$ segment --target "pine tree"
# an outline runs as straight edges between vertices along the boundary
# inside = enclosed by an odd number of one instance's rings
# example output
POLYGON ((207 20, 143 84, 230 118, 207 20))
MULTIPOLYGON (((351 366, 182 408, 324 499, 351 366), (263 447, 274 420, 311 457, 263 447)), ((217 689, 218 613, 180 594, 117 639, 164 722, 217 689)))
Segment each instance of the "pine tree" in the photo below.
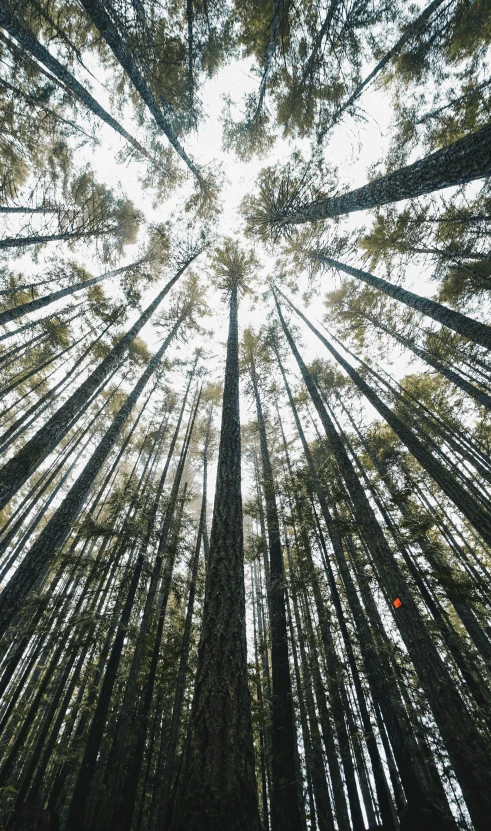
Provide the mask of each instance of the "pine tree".
POLYGON ((261 829, 257 800, 246 668, 245 617, 242 518, 238 343, 238 296, 253 265, 254 261, 230 240, 216 254, 215 267, 219 283, 229 295, 230 313, 215 503, 210 539, 202 630, 190 727, 173 807, 171 829, 183 829, 199 822, 204 829, 261 829), (221 634, 217 640, 216 626, 221 634))

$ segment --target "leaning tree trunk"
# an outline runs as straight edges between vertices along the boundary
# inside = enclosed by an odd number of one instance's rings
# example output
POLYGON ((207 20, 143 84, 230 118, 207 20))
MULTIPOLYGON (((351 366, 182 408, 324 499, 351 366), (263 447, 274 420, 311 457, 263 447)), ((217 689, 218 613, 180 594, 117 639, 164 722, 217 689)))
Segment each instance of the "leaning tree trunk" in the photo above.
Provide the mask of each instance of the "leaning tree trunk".
MULTIPOLYGON (((301 312, 288 301, 291 306, 311 330, 321 341, 375 408, 394 431, 416 459, 476 529, 489 546, 491 542, 491 515, 483 508, 476 501, 429 451, 419 439, 383 401, 365 381, 358 372, 351 367, 330 343, 308 320, 301 312)), ((316 388, 314 394, 318 397, 322 410, 326 412, 316 388)))
MULTIPOLYGON (((96 764, 111 702, 111 698, 124 647, 131 615, 144 561, 140 551, 135 563, 120 615, 118 626, 104 674, 103 681, 89 730, 83 758, 77 777, 67 822, 68 826, 76 829, 85 827, 84 820, 86 809, 86 802, 96 770, 96 764)), ((153 453, 149 453, 121 530, 121 540, 118 551, 123 554, 127 547, 126 530, 129 522, 134 516, 140 495, 144 493, 149 481, 147 471, 153 453)), ((126 589, 125 583, 123 583, 123 596, 126 589)), ((137 460, 134 467, 136 471, 137 460)))
POLYGON ((259 115, 263 107, 268 80, 272 69, 274 56, 276 51, 281 22, 285 7, 284 0, 275 0, 274 4, 272 21, 270 27, 269 36, 259 90, 257 107, 256 108, 256 117, 259 115))
MULTIPOLYGON (((480 676, 474 677, 473 670, 464 642, 450 622, 437 598, 432 594, 427 586, 427 576, 414 561, 399 533, 396 524, 381 498, 377 489, 369 479, 348 438, 343 432, 333 413, 326 404, 332 418, 343 440, 351 454, 366 486, 371 493, 391 535, 399 549, 421 595, 436 623, 447 648, 453 657, 478 705, 486 713, 491 703, 484 679, 479 683, 480 676)), ((436 576, 441 578, 445 586, 445 593, 457 612, 469 636, 485 661, 491 662, 491 645, 484 630, 476 618, 468 601, 462 597, 455 585, 449 568, 438 546, 431 543, 428 537, 422 532, 416 532, 416 540, 436 576)), ((392 497, 396 499, 399 510, 410 528, 413 521, 413 517, 407 505, 405 496, 394 494, 394 488, 387 485, 392 497)))
POLYGON ((356 693, 374 779, 381 817, 386 830, 395 829, 393 815, 390 792, 388 787, 382 762, 376 741, 365 696, 356 662, 352 644, 343 612, 340 595, 335 579, 321 526, 313 505, 319 543, 324 554, 324 562, 333 604, 335 608, 339 623, 356 693))
MULTIPOLYGON (((124 794, 124 805, 127 806, 128 796, 121 782, 125 777, 125 768, 131 765, 132 756, 128 761, 126 749, 127 734, 134 729, 135 705, 137 698, 137 683, 142 661, 145 653, 145 646, 152 617, 152 613, 161 569, 162 557, 157 554, 148 588, 123 699, 119 718, 108 761, 109 771, 106 782, 106 790, 110 794, 107 815, 115 811, 124 794)), ((158 481, 156 493, 149 510, 146 530, 141 543, 141 552, 145 557, 149 545, 168 472, 174 453, 196 365, 196 361, 191 373, 168 451, 166 461, 158 481)), ((186 448, 186 440, 183 444, 183 452, 186 448)), ((181 465, 179 461, 178 471, 181 465)))
POLYGON ((445 0, 433 0, 410 25, 405 30, 403 34, 394 45, 381 59, 365 79, 359 83, 353 92, 345 102, 335 110, 330 123, 322 127, 318 135, 318 142, 322 141, 331 127, 338 121, 341 115, 354 104, 356 100, 360 97, 363 91, 370 83, 385 67, 392 59, 392 58, 400 53, 405 45, 416 33, 422 29, 432 15, 442 4, 445 0))
POLYGON ((364 531, 369 548, 388 597, 402 600, 399 608, 392 606, 393 615, 427 697, 464 795, 468 809, 477 831, 484 831, 488 826, 491 807, 491 779, 486 761, 488 754, 486 743, 473 722, 468 711, 429 634, 398 565, 386 541, 380 526, 343 445, 326 411, 314 382, 303 361, 277 304, 278 312, 284 332, 325 430, 326 435, 350 494, 357 522, 364 531))
POLYGON ((143 76, 140 72, 111 18, 104 3, 99 0, 80 0, 81 4, 127 74, 148 108, 155 121, 176 151, 199 182, 202 183, 202 176, 196 165, 188 155, 180 143, 175 132, 170 119, 162 110, 143 76))
POLYGON ((159 364, 162 357, 181 324, 179 319, 158 351, 153 357, 131 393, 128 397, 111 425, 99 443, 91 458, 63 501, 49 521, 10 581, 0 595, 0 633, 3 634, 13 618, 20 610, 27 596, 41 574, 70 532, 72 524, 80 512, 91 487, 103 464, 113 447, 115 441, 149 379, 159 364))
POLYGON ((143 156, 158 168, 162 168, 162 163, 153 156, 110 115, 76 79, 36 38, 33 34, 13 12, 4 3, 0 9, 0 24, 21 46, 27 52, 48 69, 63 86, 67 89, 92 112, 120 135, 143 156))
MULTIPOLYGON (((358 630, 360 647, 364 661, 364 666, 374 701, 381 706, 388 728, 408 802, 413 811, 419 811, 420 822, 427 820, 426 808, 429 804, 439 808, 438 819, 441 825, 445 821, 445 828, 454 831, 455 825, 449 819, 448 803, 435 789, 429 790, 425 765, 414 737, 414 728, 408 721, 398 688, 398 682, 394 675, 392 663, 387 659, 389 643, 376 606, 367 583, 360 583, 364 603, 370 609, 369 603, 373 605, 372 624, 379 649, 376 648, 346 562, 341 538, 328 506, 325 492, 318 475, 310 449, 307 443, 282 363, 277 352, 277 358, 298 432, 321 509, 331 540, 332 546, 358 630)), ((290 476, 292 475, 285 439, 282 428, 284 450, 290 476)), ((336 759, 336 753, 334 749, 327 757, 336 759)), ((332 783, 337 770, 334 766, 331 772, 332 783)), ((304 547, 308 547, 308 539, 305 539, 304 547)), ((322 707, 318 706, 320 712, 322 724, 322 707)), ((345 798, 341 783, 341 797, 345 798)), ((322 694, 317 698, 322 704, 322 694)), ((338 817, 342 814, 337 807, 338 817)))
MULTIPOLYGON (((0 313, 0 324, 4 324, 24 315, 29 314, 77 291, 82 290, 122 273, 133 267, 142 263, 142 259, 138 262, 107 272, 104 274, 69 286, 38 298, 26 303, 21 304, 5 311, 0 313)), ((0 248, 2 244, 0 241, 0 248)))
POLYGON ((50 242, 73 241, 90 237, 99 236, 112 233, 116 228, 103 229, 98 229, 56 233, 44 235, 33 235, 26 237, 13 237, 5 238, 0 240, 0 250, 14 248, 23 248, 32 245, 45 244, 50 242))
MULTIPOLYGON (((322 748, 318 717, 316 712, 312 688, 311 665, 307 657, 306 640, 300 615, 297 588, 292 585, 290 591, 294 612, 296 627, 296 638, 299 648, 303 683, 299 689, 299 694, 303 697, 308 719, 310 743, 309 753, 311 766, 309 772, 312 782, 312 788, 315 800, 317 824, 319 831, 334 831, 333 815, 326 775, 325 765, 322 748)), ((293 581, 294 576, 290 554, 288 550, 290 580, 293 581)), ((292 644, 294 647, 293 638, 294 632, 292 628, 292 644)), ((318 656, 313 656, 315 661, 318 656)))
MULTIPOLYGON (((414 730, 406 716, 391 663, 387 658, 390 646, 381 621, 375 618, 374 632, 379 636, 380 651, 377 649, 346 561, 342 541, 328 506, 325 492, 318 475, 310 449, 307 443, 281 361, 278 360, 290 404, 316 493, 331 541, 332 547, 343 582, 350 608, 354 618, 365 671, 373 699, 382 709, 408 801, 422 809, 428 796, 434 802, 434 794, 428 793, 426 782, 427 778, 414 735, 414 730)), ((292 471, 282 425, 280 420, 284 451, 291 479, 292 471)), ((370 589, 363 593, 363 601, 368 604, 371 599, 370 589)), ((398 808, 403 808, 403 803, 398 800, 398 808)), ((361 582, 360 587, 363 592, 365 584, 361 582)), ((399 793, 395 787, 396 801, 399 793)))
POLYGON ((126 334, 81 385, 48 421, 0 471, 0 510, 4 507, 39 465, 51 452, 66 433, 73 418, 83 407, 87 400, 101 385, 113 369, 119 365, 128 348, 190 263, 194 259, 193 255, 166 285, 126 334))
POLYGON ((234 281, 230 293, 230 318, 215 501, 208 562, 201 642, 199 647, 197 674, 188 735, 173 810, 171 828, 175 831, 187 831, 191 828, 199 828, 203 831, 261 831, 255 777, 255 766, 247 673, 241 479, 241 443, 240 438, 237 285, 234 281))
POLYGON ((463 392, 473 398, 479 405, 491 410, 491 396, 468 381, 457 372, 443 364, 426 349, 419 346, 407 337, 393 330, 380 321, 368 314, 357 312, 361 314, 375 326, 396 340, 402 345, 446 378, 456 386, 463 392))
POLYGON ((317 200, 313 202, 274 212, 268 218, 269 225, 278 227, 321 220, 357 211, 364 210, 418 196, 448 187, 459 185, 489 176, 491 172, 491 123, 463 138, 409 165, 399 169, 357 189, 340 195, 317 200))
POLYGON ((311 52, 305 64, 301 77, 301 81, 302 85, 305 85, 308 78, 311 74, 318 52, 324 39, 329 32, 333 18, 337 8, 340 4, 339 0, 330 0, 328 9, 322 25, 320 29, 313 40, 311 52))
POLYGON ((491 327, 487 325, 474 320, 459 312, 448 308, 437 302, 414 293, 360 269, 353 267, 320 253, 315 255, 319 261, 335 268, 357 279, 429 317, 435 320, 443 326, 452 329, 469 340, 491 349, 491 327))
POLYGON ((107 333, 112 323, 109 323, 100 333, 96 339, 87 348, 68 370, 64 367, 64 377, 59 381, 16 419, 0 436, 0 453, 5 451, 12 441, 19 437, 24 431, 26 424, 30 426, 29 418, 34 415, 32 422, 44 411, 57 391, 67 384, 89 354, 98 343, 107 333))

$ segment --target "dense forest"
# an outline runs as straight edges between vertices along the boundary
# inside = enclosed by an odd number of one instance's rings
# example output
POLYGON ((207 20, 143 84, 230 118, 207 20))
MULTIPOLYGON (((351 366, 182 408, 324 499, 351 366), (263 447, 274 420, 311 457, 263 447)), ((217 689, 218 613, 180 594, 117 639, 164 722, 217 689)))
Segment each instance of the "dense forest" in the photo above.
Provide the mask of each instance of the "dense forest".
POLYGON ((0 830, 18 831, 489 831, 491 824, 491 305, 491 0, 144 0, 0 0, 0 830))

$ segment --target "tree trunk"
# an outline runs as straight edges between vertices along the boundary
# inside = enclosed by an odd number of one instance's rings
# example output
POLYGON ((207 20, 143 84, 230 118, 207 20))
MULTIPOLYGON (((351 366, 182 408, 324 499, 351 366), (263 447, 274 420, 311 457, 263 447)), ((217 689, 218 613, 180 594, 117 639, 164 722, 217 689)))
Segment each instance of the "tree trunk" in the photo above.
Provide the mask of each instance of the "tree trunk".
MULTIPOLYGON (((144 611, 144 615, 137 645, 143 645, 144 635, 151 622, 151 616, 157 606, 157 620, 156 631, 151 653, 150 665, 141 696, 141 704, 134 700, 133 705, 135 713, 134 722, 136 726, 136 744, 127 755, 123 788, 113 821, 114 831, 130 831, 132 819, 136 801, 139 776, 144 757, 145 743, 158 667, 163 631, 177 550, 178 540, 187 487, 185 483, 183 496, 178 507, 179 490, 201 396, 199 392, 189 422, 160 534, 156 558, 144 611), (160 581, 159 596, 155 605, 159 577, 160 581), (175 529, 169 541, 169 536, 173 524, 175 529), (160 575, 162 563, 164 563, 162 576, 160 575)), ((141 660, 142 654, 135 651, 135 658, 137 663, 141 660)))
POLYGON ((107 229, 87 230, 71 232, 57 233, 45 235, 33 235, 26 237, 15 237, 5 238, 0 240, 0 250, 12 248, 23 248, 30 245, 45 244, 50 242, 65 241, 74 241, 78 239, 84 239, 96 236, 100 236, 111 233, 114 229, 107 229))
POLYGON ((69 370, 64 367, 64 377, 53 386, 48 392, 43 395, 9 426, 5 432, 0 435, 0 453, 5 451, 9 445, 21 435, 25 428, 30 426, 29 417, 34 415, 33 421, 43 412, 46 407, 42 405, 49 406, 49 402, 58 390, 65 386, 86 358, 97 344, 106 334, 112 324, 110 322, 101 332, 95 340, 86 349, 69 370))
POLYGON ((170 119, 162 110, 134 61, 111 18, 102 0, 80 0, 81 4, 109 46, 119 62, 128 75, 156 122, 178 154, 199 182, 203 183, 200 171, 181 145, 174 130, 170 119))
POLYGON ((388 326, 367 312, 351 305, 349 307, 351 311, 368 321, 375 327, 389 335, 431 367, 456 386, 463 392, 471 397, 481 406, 491 409, 491 396, 468 381, 457 372, 448 367, 432 355, 428 349, 419 346, 407 336, 401 334, 388 326))
POLYGON ((76 79, 34 36, 32 32, 16 17, 10 9, 3 5, 0 9, 0 24, 28 53, 32 55, 42 64, 47 67, 54 76, 80 101, 93 113, 107 124, 136 149, 138 153, 150 161, 158 168, 162 168, 161 163, 154 157, 109 114, 76 79))
POLYGON ((322 25, 319 31, 314 38, 310 55, 305 64, 301 77, 302 84, 305 85, 314 65, 315 59, 324 38, 328 34, 335 11, 340 4, 340 0, 330 0, 329 6, 322 25))
MULTIPOLYGON (((359 374, 342 357, 327 340, 308 320, 305 316, 288 301, 292 307, 307 325, 317 336, 347 373, 354 383, 363 393, 417 460, 476 529, 489 546, 491 542, 491 517, 488 512, 478 504, 475 500, 428 450, 417 437, 402 421, 394 412, 390 410, 359 374)), ((317 389, 312 385, 313 395, 317 397, 321 410, 326 413, 317 389)), ((287 337, 290 343, 291 337, 288 332, 287 337)), ((282 314, 278 304, 279 315, 282 314)), ((293 350, 295 346, 291 340, 293 350)))
POLYGON ((211 534, 201 641, 199 646, 197 676, 189 732, 176 794, 171 825, 172 831, 184 831, 198 827, 204 831, 260 831, 261 827, 258 808, 247 671, 241 481, 241 443, 240 439, 237 286, 235 281, 230 292, 230 318, 214 513, 211 534))
POLYGON ((468 808, 477 831, 485 831, 491 808, 491 781, 489 781, 485 760, 488 754, 485 742, 473 722, 429 634, 378 523, 372 508, 358 479, 345 449, 325 409, 319 394, 284 321, 278 304, 278 311, 284 332, 325 430, 330 445, 352 498, 356 519, 364 534, 389 599, 399 598, 403 604, 398 608, 392 607, 393 615, 427 697, 464 794, 468 808))
POLYGON ((155 808, 151 812, 149 820, 149 829, 155 829, 159 819, 159 828, 164 827, 168 809, 168 803, 172 784, 176 769, 176 757, 179 729, 181 722, 184 695, 188 669, 189 653, 196 584, 206 508, 206 490, 203 489, 200 517, 195 548, 190 567, 188 604, 182 641, 180 659, 170 726, 166 741, 162 744, 157 772, 157 779, 161 791, 155 801, 155 808))
MULTIPOLYGON (((303 683, 298 693, 304 698, 308 717, 310 740, 309 768, 316 807, 316 818, 319 831, 334 831, 334 825, 332 809, 327 782, 319 726, 312 689, 311 665, 308 659, 296 590, 291 586, 291 596, 297 632, 297 639, 300 653, 303 683)), ((293 580, 293 569, 290 557, 289 565, 291 580, 293 580)))
POLYGON ((319 142, 323 140, 327 133, 338 120, 341 115, 359 98, 363 91, 377 75, 381 72, 394 56, 398 55, 409 40, 419 31, 423 28, 431 16, 442 4, 445 0, 433 0, 411 24, 407 27, 402 35, 394 45, 383 57, 364 80, 360 82, 348 99, 339 107, 335 111, 329 124, 323 126, 319 132, 318 139, 319 142))
POLYGON ((469 340, 479 344, 491 350, 491 327, 487 325, 474 320, 461 313, 446 307, 432 300, 418 295, 399 286, 394 285, 365 271, 353 267, 319 253, 315 256, 322 262, 348 274, 425 315, 435 320, 443 326, 459 333, 469 340))
MULTIPOLYGON (((107 272, 103 275, 86 280, 35 299, 27 303, 24 303, 0 313, 0 324, 4 324, 24 315, 29 314, 77 291, 82 290, 110 278, 122 273, 133 267, 142 263, 142 259, 138 262, 107 272)), ((0 241, 0 248, 2 244, 0 241)))
MULTIPOLYGON (((318 667, 314 661, 312 668, 315 686, 315 690, 320 719, 323 741, 328 762, 333 793, 336 818, 341 825, 348 827, 349 823, 349 818, 339 758, 330 721, 323 682, 318 667)), ((277 352, 277 358, 296 425, 309 466, 313 463, 288 383, 277 352)), ((297 509, 298 518, 301 528, 303 550, 309 549, 309 541, 306 533, 302 513, 297 509)), ((280 424, 283 442, 283 447, 290 476, 291 470, 285 435, 280 417, 280 424)), ((339 721, 342 709, 339 703, 339 696, 333 686, 338 680, 331 674, 329 680, 331 686, 334 690, 334 695, 338 700, 337 715, 339 721)), ((300 550, 300 542, 298 537, 296 524, 293 520, 293 528, 297 550, 300 550)), ((293 501, 289 499, 292 518, 294 512, 293 501)))
POLYGON ((281 226, 317 221, 353 212, 372 208, 433 192, 445 188, 463 184, 489 176, 491 172, 491 125, 486 125, 478 130, 439 150, 411 164, 357 189, 341 195, 318 200, 271 216, 271 224, 281 226))
POLYGON ((37 579, 71 531, 72 524, 82 508, 89 491, 105 460, 114 446, 114 442, 136 403, 147 382, 159 364, 162 357, 182 322, 178 320, 158 351, 153 357, 131 393, 128 397, 111 425, 99 443, 91 458, 63 501, 46 525, 13 577, 0 595, 0 632, 3 634, 13 618, 17 614, 37 579))
MULTIPOLYGON (((126 747, 128 731, 135 730, 134 724, 137 695, 137 681, 145 651, 145 647, 151 620, 163 557, 157 554, 148 589, 132 660, 121 707, 121 711, 109 757, 109 772, 106 791, 111 794, 108 812, 116 810, 116 805, 124 794, 126 806, 128 798, 127 790, 122 784, 125 775, 123 769, 131 766, 131 754, 129 761, 126 747)), ((196 361, 191 372, 173 436, 169 447, 166 461, 158 482, 156 494, 149 512, 146 529, 141 545, 142 555, 148 554, 148 549, 165 483, 179 433, 196 365, 196 361)), ((181 454, 185 457, 186 440, 181 454)))
POLYGON ((295 735, 287 636, 286 613, 284 591, 285 576, 273 471, 270 457, 254 359, 252 353, 248 357, 258 420, 263 476, 263 487, 266 506, 269 554, 270 560, 269 605, 271 622, 272 701, 271 705, 272 767, 271 821, 273 831, 301 831, 301 825, 296 778, 294 745, 296 741, 295 735))
POLYGON ((81 385, 48 421, 0 471, 0 511, 55 447, 67 432, 67 426, 84 405, 89 397, 104 381, 113 369, 119 365, 128 348, 173 286, 196 255, 186 263, 166 285, 126 334, 81 385))

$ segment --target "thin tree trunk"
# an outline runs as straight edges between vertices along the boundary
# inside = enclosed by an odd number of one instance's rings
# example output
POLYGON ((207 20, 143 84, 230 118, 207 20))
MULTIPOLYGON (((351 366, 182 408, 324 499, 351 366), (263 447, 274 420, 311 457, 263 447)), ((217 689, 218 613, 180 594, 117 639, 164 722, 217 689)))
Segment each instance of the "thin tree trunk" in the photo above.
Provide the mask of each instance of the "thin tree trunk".
POLYGON ((320 253, 315 256, 322 262, 335 268, 359 280, 423 314, 435 320, 443 326, 459 333, 469 340, 491 349, 491 327, 487 325, 474 320, 433 300, 423 297, 362 270, 348 265, 320 253))
POLYGON ((424 27, 433 14, 446 0, 433 0, 407 28, 391 49, 382 58, 364 80, 360 82, 348 99, 340 106, 335 111, 329 124, 323 126, 319 132, 318 139, 319 142, 323 140, 328 132, 334 125, 345 111, 351 107, 374 78, 389 64, 393 57, 399 54, 408 41, 412 39, 414 35, 424 27))
POLYGON ((107 228, 109 229, 86 230, 75 232, 71 232, 57 233, 45 235, 33 235, 26 237, 11 237, 0 240, 0 249, 19 248, 23 248, 30 245, 45 244, 49 242, 64 241, 70 241, 108 234, 113 232, 116 228, 107 228))
POLYGON ((255 576, 254 564, 251 564, 251 590, 253 621, 254 654, 255 662, 256 688, 256 696, 261 715, 262 723, 259 727, 259 759, 261 774, 261 805, 262 811, 263 831, 269 831, 270 826, 269 819, 268 796, 269 791, 268 786, 265 733, 266 718, 259 657, 259 646, 256 620, 257 616, 256 610, 257 604, 257 583, 255 576))
POLYGON ((182 641, 178 673, 170 726, 168 735, 161 749, 157 771, 157 781, 159 782, 160 792, 149 818, 149 830, 156 828, 157 819, 159 819, 159 828, 164 828, 168 809, 168 803, 172 784, 176 769, 176 757, 179 729, 181 722, 183 704, 189 659, 189 653, 196 584, 206 508, 206 492, 203 488, 201 511, 195 548, 190 569, 188 604, 182 641))
MULTIPOLYGON (((333 548, 359 634, 359 642, 364 662, 364 666, 374 699, 383 708, 384 716, 390 729, 390 736, 408 800, 413 811, 420 811, 420 822, 428 820, 425 808, 428 804, 437 806, 440 812, 437 816, 440 822, 450 816, 446 797, 434 789, 428 791, 426 766, 414 737, 414 726, 408 721, 398 687, 392 664, 387 658, 391 648, 363 570, 358 575, 358 581, 374 634, 373 638, 367 624, 366 613, 362 608, 346 561, 341 539, 327 503, 327 499, 319 478, 309 447, 307 443, 282 363, 277 352, 277 358, 298 432, 333 548)), ((293 482, 290 462, 280 417, 284 448, 290 476, 293 482)), ((328 751, 328 759, 336 761, 336 750, 328 751)), ((322 723, 322 707, 323 695, 319 694, 318 699, 322 723)), ((308 549, 308 538, 303 530, 304 548, 308 549)), ((335 784, 335 767, 331 772, 331 779, 335 784)), ((454 831, 454 825, 450 823, 450 828, 454 831)), ((330 747, 325 738, 326 748, 330 747)), ((323 719, 329 722, 326 714, 323 719)), ((342 813, 338 807, 338 816, 342 813)))
POLYGON ((0 632, 3 634, 11 621, 20 609, 27 596, 37 579, 70 532, 72 523, 78 515, 94 481, 111 450, 120 431, 136 403, 144 387, 159 364, 162 357, 181 324, 179 320, 149 363, 145 371, 128 397, 111 425, 99 443, 91 458, 63 501, 51 518, 0 596, 0 632))
MULTIPOLYGON (((307 790, 309 801, 309 809, 311 820, 311 831, 316 831, 315 812, 315 805, 311 771, 315 766, 312 757, 312 749, 302 680, 300 672, 295 634, 293 626, 289 593, 288 588, 285 593, 291 649, 293 659, 295 683, 300 717, 301 733, 305 759, 305 774, 307 782, 307 790)), ((305 804, 305 792, 301 801, 301 814, 304 831, 307 829, 305 804)), ((290 551, 287 533, 285 535, 285 545, 288 561, 290 561, 290 551)), ((300 759, 297 760, 300 768, 300 759)))
MULTIPOLYGON (((145 645, 150 625, 162 562, 162 556, 157 554, 148 589, 128 678, 121 707, 121 712, 109 758, 109 776, 107 782, 107 789, 114 797, 115 803, 125 789, 120 786, 123 764, 128 765, 126 745, 128 731, 134 726, 134 713, 137 696, 137 681, 145 649, 145 645)), ((156 494, 149 512, 146 531, 141 544, 141 551, 145 556, 153 532, 156 518, 170 464, 172 459, 197 362, 191 372, 173 436, 169 447, 166 461, 158 482, 156 494)), ((181 458, 186 452, 186 440, 184 440, 181 458)), ((177 475, 181 465, 178 463, 177 475)))
POLYGON ((305 64, 301 77, 302 84, 306 83, 307 79, 311 72, 318 52, 325 37, 328 33, 336 10, 340 4, 340 0, 330 0, 329 6, 322 25, 320 29, 313 40, 311 52, 305 64))
POLYGON ((46 408, 57 391, 67 384, 86 358, 101 339, 105 336, 112 324, 113 323, 109 323, 76 361, 68 371, 65 367, 64 377, 58 382, 15 420, 0 437, 0 453, 4 452, 11 443, 15 440, 31 425, 32 421, 36 420, 46 408), (34 416, 30 423, 30 416, 34 416))
MULTIPOLYGON (((335 743, 325 696, 324 686, 318 666, 314 663, 312 667, 315 685, 315 690, 320 719, 323 740, 328 761, 334 798, 335 814, 339 823, 348 827, 349 819, 339 758, 335 743)), ((293 415, 309 466, 313 463, 286 378, 282 365, 277 354, 278 361, 287 392, 293 415)), ((304 527, 302 512, 296 507, 301 530, 303 551, 309 550, 309 540, 304 527)), ((337 713, 337 718, 342 717, 342 708, 339 703, 339 697, 334 686, 338 681, 333 674, 329 674, 330 690, 338 700, 337 713)), ((291 476, 291 466, 283 426, 280 418, 280 424, 284 451, 288 469, 291 476)), ((297 525, 293 518, 294 513, 293 502, 289 499, 294 534, 297 549, 300 550, 300 544, 297 531, 297 525)))
POLYGON ((394 829, 393 811, 389 792, 369 713, 356 662, 342 607, 341 600, 330 561, 325 540, 316 511, 313 505, 314 514, 319 539, 324 556, 325 564, 331 596, 337 615, 356 693, 366 741, 371 763, 383 825, 387 830, 394 829))
MULTIPOLYGON (((291 306, 307 325, 321 341, 346 372, 355 384, 363 393, 421 465, 472 524, 483 538, 487 544, 491 545, 491 517, 487 511, 479 505, 459 483, 428 450, 417 437, 402 421, 394 412, 390 410, 359 374, 342 357, 327 340, 308 320, 305 316, 288 301, 291 306)), ((326 413, 317 389, 313 385, 313 395, 318 397, 321 410, 326 413)), ((292 345, 292 350, 296 347, 285 329, 285 333, 292 345)), ((278 309, 281 317, 281 311, 278 304, 278 309)))
POLYGON ((248 357, 258 420, 263 476, 263 487, 266 506, 270 563, 269 604, 271 620, 272 702, 271 710, 272 722, 272 770, 271 823, 273 831, 300 831, 301 825, 296 778, 294 745, 296 741, 294 722, 288 649, 284 589, 285 576, 273 471, 268 445, 254 357, 251 353, 248 357))
POLYGON ((371 324, 399 342, 403 346, 458 387, 463 392, 471 397, 481 406, 491 409, 491 396, 468 381, 457 372, 445 365, 431 354, 428 350, 419 346, 406 336, 401 334, 383 323, 370 314, 353 306, 348 306, 351 310, 368 320, 371 324))
POLYGON ((0 510, 4 507, 22 485, 56 446, 66 433, 68 425, 87 400, 103 382, 114 368, 120 364, 128 348, 190 263, 198 255, 193 255, 166 285, 126 334, 82 384, 35 435, 13 458, 8 461, 0 471, 0 510))
POLYGON ((120 274, 137 265, 141 264, 144 260, 140 260, 135 263, 107 272, 103 275, 80 282, 35 299, 27 303, 24 303, 0 313, 0 324, 4 324, 24 315, 29 314, 77 291, 82 290, 110 278, 120 274))
POLYGON ((274 0, 273 12, 273 16, 269 32, 269 36, 259 90, 257 107, 256 108, 256 117, 259 115, 263 107, 268 80, 271 72, 273 61, 277 46, 278 37, 284 9, 284 0, 274 0))
POLYGON ((153 156, 110 115, 76 79, 35 37, 32 33, 13 13, 7 6, 3 5, 0 9, 0 24, 28 53, 32 55, 42 64, 47 67, 54 76, 80 101, 92 112, 125 139, 139 154, 143 156, 158 168, 162 168, 162 164, 153 156))
POLYGON ((199 182, 202 183, 202 177, 200 171, 181 145, 174 130, 169 116, 164 113, 155 98, 145 79, 140 72, 111 18, 102 0, 80 0, 81 4, 127 74, 151 113, 156 123, 166 136, 173 147, 199 182))
POLYGON ((325 409, 319 394, 277 306, 284 332, 325 430, 327 437, 351 496, 357 522, 364 532, 378 571, 390 599, 400 598, 402 605, 397 609, 392 605, 393 615, 427 697, 464 794, 468 808, 477 831, 485 831, 491 808, 491 781, 489 781, 485 760, 488 754, 484 740, 472 720, 429 634, 378 523, 372 508, 358 479, 345 449, 325 409))
MULTIPOLYGON (((317 825, 320 831, 334 831, 334 822, 324 763, 319 726, 312 689, 311 664, 308 660, 297 595, 292 586, 291 596, 297 633, 301 662, 303 683, 299 692, 305 700, 305 704, 308 717, 310 738, 309 771, 312 781, 312 789, 315 797, 317 825)), ((293 578, 291 557, 288 564, 293 578)))
MULTIPOLYGON (((139 635, 139 642, 143 643, 143 637, 150 624, 150 617, 154 609, 159 577, 160 589, 157 601, 157 626, 151 654, 150 664, 143 691, 141 703, 133 702, 135 712, 136 736, 135 746, 127 756, 123 788, 113 821, 115 830, 129 831, 136 803, 138 782, 144 756, 145 743, 158 667, 163 631, 177 550, 178 540, 187 487, 185 482, 183 495, 178 508, 179 490, 201 396, 199 391, 189 422, 160 534, 156 558, 144 611, 145 627, 142 626, 139 635), (172 524, 175 524, 173 533, 169 541, 172 524), (165 565, 160 579, 160 572, 163 561, 165 565)), ((140 662, 142 655, 135 652, 136 662, 140 662)))

